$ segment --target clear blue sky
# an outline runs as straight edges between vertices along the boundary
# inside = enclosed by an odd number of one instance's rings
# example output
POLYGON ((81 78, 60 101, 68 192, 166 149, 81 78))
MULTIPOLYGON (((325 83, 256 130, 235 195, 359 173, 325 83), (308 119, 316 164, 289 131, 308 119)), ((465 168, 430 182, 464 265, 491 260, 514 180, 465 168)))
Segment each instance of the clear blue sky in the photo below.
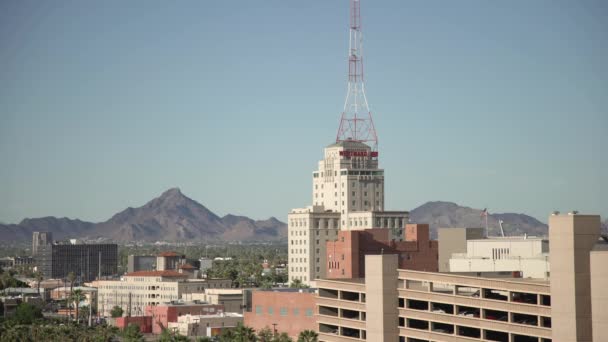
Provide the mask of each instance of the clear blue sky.
MULTIPOLYGON (((284 220, 289 209, 311 203, 311 173, 322 156, 322 148, 334 140, 346 90, 346 68, 348 0, 172 1, 41 1, 5 0, 0 3, 0 221, 11 223, 26 217, 56 215, 100 222, 128 206, 140 206, 169 187, 180 187, 183 192, 219 214, 234 213, 259 218, 274 216, 284 220)), ((608 214, 608 1, 536 0, 497 1, 362 0, 368 96, 379 134, 381 165, 386 169, 387 209, 408 210, 430 200, 445 200, 498 212, 526 212, 544 221, 553 209, 608 214)))

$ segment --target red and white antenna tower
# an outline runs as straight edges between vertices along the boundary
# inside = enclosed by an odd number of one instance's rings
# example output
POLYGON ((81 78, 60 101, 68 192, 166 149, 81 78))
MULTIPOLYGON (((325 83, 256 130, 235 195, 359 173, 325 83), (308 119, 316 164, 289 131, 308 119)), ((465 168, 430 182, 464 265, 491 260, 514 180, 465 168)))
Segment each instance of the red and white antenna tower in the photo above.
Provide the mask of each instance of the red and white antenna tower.
POLYGON ((348 62, 348 88, 343 111, 337 135, 336 142, 347 141, 356 141, 366 143, 370 145, 374 151, 377 151, 378 143, 378 139, 365 93, 365 88, 363 62, 363 52, 360 10, 360 0, 350 0, 350 22, 348 62))

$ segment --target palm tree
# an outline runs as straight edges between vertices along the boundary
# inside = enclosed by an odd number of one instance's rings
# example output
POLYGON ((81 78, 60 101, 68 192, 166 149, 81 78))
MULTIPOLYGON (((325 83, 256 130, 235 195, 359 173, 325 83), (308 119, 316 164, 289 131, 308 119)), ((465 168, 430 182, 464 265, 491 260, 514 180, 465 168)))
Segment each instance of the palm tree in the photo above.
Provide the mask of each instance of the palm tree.
POLYGON ((272 342, 273 337, 273 333, 268 326, 258 331, 258 338, 259 342, 272 342))
POLYGON ((41 297, 40 289, 40 285, 44 277, 43 273, 41 271, 37 271, 34 273, 34 277, 36 281, 37 287, 37 289, 39 297, 41 297))
POLYGON ((293 342, 293 341, 289 336, 287 333, 283 332, 282 333, 275 337, 273 341, 274 342, 293 342))
MULTIPOLYGON (((76 278, 74 272, 69 272, 67 279, 70 283, 70 292, 69 296, 66 301, 66 303, 68 306, 68 317, 71 317, 71 313, 70 298, 72 297, 73 291, 73 285, 76 278)), ((65 286, 64 289, 65 291, 65 286)))
POLYGON ((243 342, 255 342, 257 339, 255 334, 255 330, 251 328, 246 326, 239 322, 234 330, 234 341, 243 342))
POLYGON ((318 342, 318 333, 312 330, 305 330, 299 333, 298 342, 318 342))
POLYGON ((72 292, 70 299, 75 303, 76 311, 76 315, 77 323, 80 323, 79 310, 79 305, 81 301, 85 298, 83 291, 81 289, 77 289, 72 292))

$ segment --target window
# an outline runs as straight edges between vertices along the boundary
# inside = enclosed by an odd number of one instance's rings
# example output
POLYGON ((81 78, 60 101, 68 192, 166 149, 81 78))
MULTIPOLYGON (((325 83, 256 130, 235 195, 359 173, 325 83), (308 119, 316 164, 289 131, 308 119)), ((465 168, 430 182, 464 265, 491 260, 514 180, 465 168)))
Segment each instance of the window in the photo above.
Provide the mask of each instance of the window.
POLYGON ((262 315, 262 307, 258 305, 256 305, 255 310, 256 315, 262 315))
POLYGON ((299 314, 299 310, 298 308, 294 308, 293 310, 293 314, 294 316, 298 316, 299 314))
POLYGON ((352 203, 353 206, 357 205, 355 203, 357 202, 353 200, 352 203))
POLYGON ((312 317, 313 315, 313 310, 311 309, 306 309, 305 314, 306 317, 312 317))
POLYGON ((280 310, 280 316, 287 316, 288 311, 287 308, 283 307, 281 307, 280 310))
POLYGON ((352 196, 355 196, 356 194, 354 190, 352 193, 352 196))
POLYGON ((268 307, 268 313, 269 315, 273 315, 273 310, 274 312, 273 307, 268 307))

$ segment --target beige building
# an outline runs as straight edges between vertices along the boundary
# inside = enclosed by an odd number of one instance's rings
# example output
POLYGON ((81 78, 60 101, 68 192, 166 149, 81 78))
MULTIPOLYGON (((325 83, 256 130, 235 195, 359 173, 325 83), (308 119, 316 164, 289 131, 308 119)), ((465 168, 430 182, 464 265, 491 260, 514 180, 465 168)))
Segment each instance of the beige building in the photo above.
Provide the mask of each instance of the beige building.
MULTIPOLYGON (((600 235, 600 217, 596 215, 582 215, 571 213, 566 215, 553 215, 549 217, 549 233, 551 249, 551 289, 554 323, 553 334, 557 340, 567 342, 576 341, 583 342, 592 341, 591 279, 590 258, 590 252, 598 242, 600 235)), ((598 273, 596 285, 602 283, 602 274, 598 273)), ((608 307, 608 302, 603 303, 595 303, 604 307, 608 307)), ((602 272, 595 267, 596 272, 602 272)))
POLYGON ((381 341, 396 341, 398 337, 397 319, 398 313, 395 301, 397 297, 397 280, 396 273, 398 265, 397 255, 366 255, 365 260, 367 272, 366 278, 333 280, 317 280, 318 290, 316 301, 320 341, 349 341, 358 340, 381 341))
POLYGON ((127 316, 144 316, 146 306, 159 304, 179 300, 193 300, 196 295, 210 289, 231 288, 231 279, 188 279, 187 275, 174 271, 140 271, 127 274, 119 280, 98 280, 91 283, 92 286, 98 288, 97 305, 101 316, 108 317, 113 306, 120 306, 127 316))
POLYGON ((551 216, 549 222, 551 249, 550 254, 553 264, 550 280, 526 278, 503 278, 500 272, 482 277, 396 269, 392 256, 366 256, 366 268, 373 268, 375 275, 366 274, 366 279, 317 280, 318 294, 316 301, 320 341, 353 341, 360 340, 418 342, 441 341, 501 341, 505 342, 592 341, 604 341, 608 316, 608 247, 607 238, 599 239, 600 216, 570 214, 551 216), (398 339, 393 335, 396 328, 398 333, 398 339))
POLYGON ((191 337, 208 337, 220 335, 223 329, 236 327, 238 323, 243 323, 243 315, 241 314, 228 312, 215 315, 185 315, 178 317, 178 322, 168 322, 168 328, 170 331, 174 331, 184 336, 191 337))

